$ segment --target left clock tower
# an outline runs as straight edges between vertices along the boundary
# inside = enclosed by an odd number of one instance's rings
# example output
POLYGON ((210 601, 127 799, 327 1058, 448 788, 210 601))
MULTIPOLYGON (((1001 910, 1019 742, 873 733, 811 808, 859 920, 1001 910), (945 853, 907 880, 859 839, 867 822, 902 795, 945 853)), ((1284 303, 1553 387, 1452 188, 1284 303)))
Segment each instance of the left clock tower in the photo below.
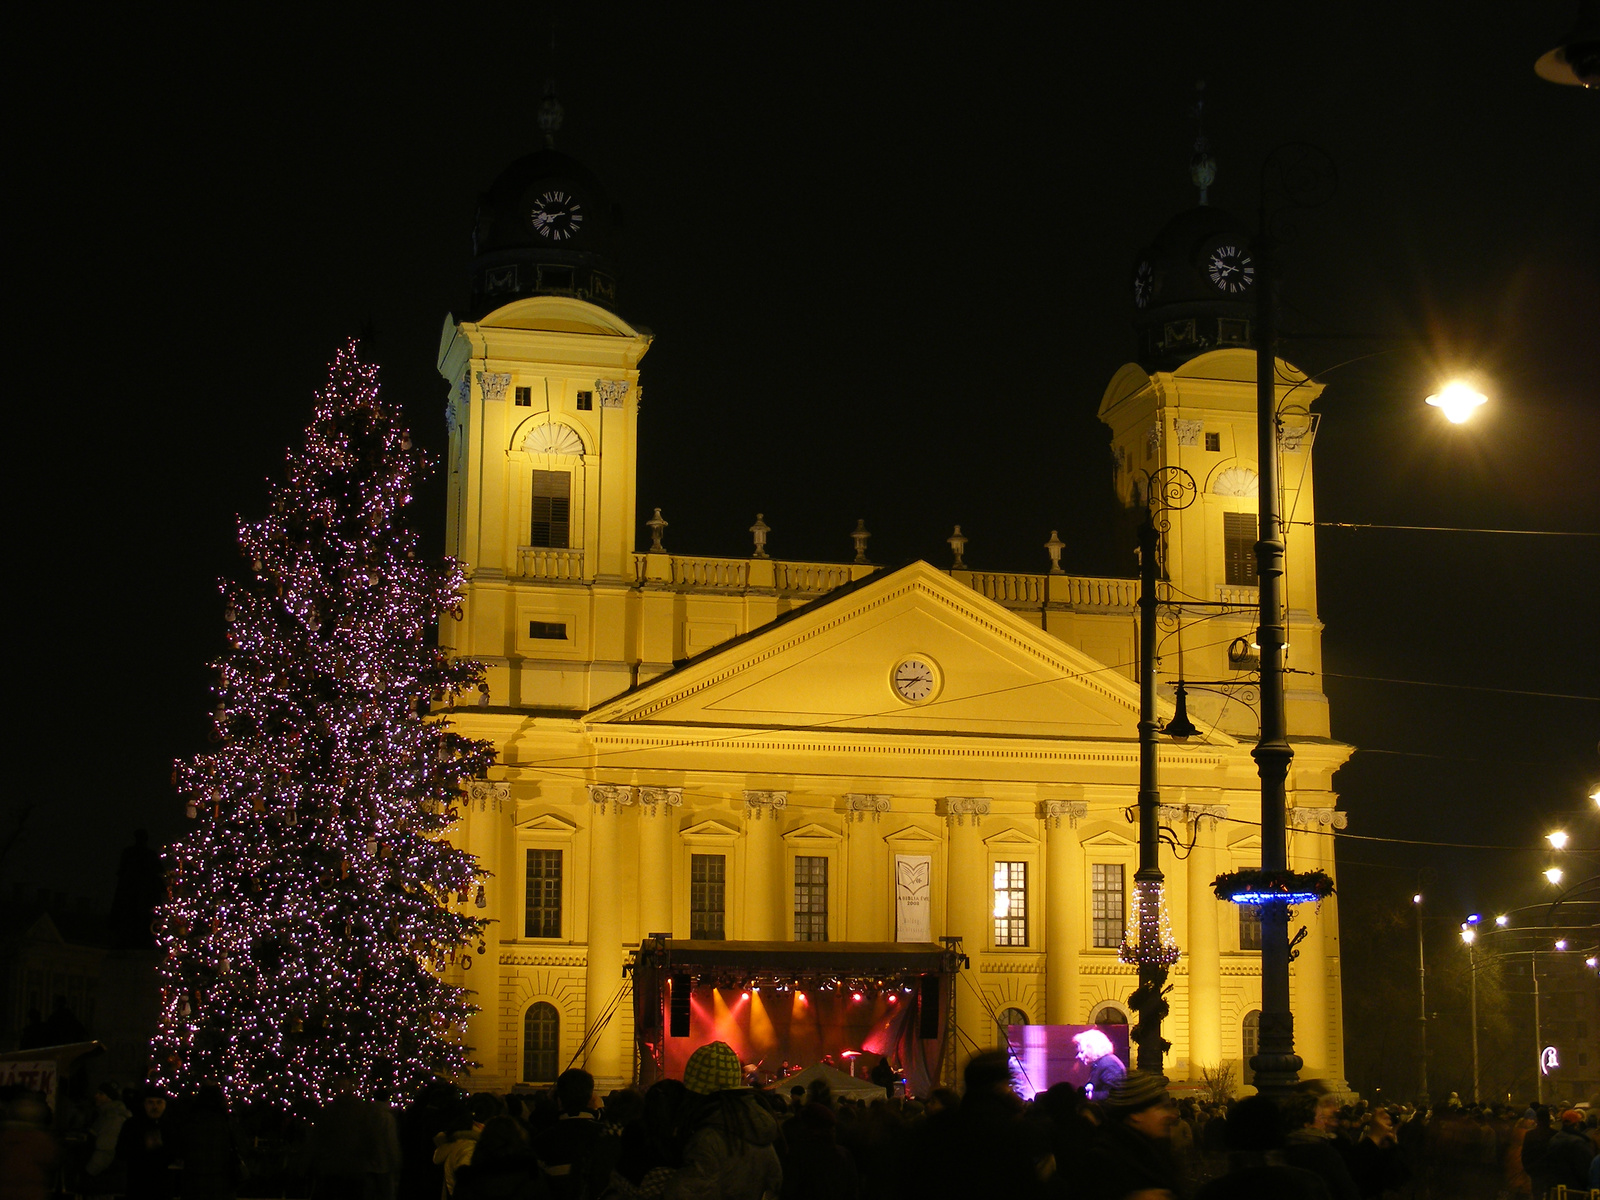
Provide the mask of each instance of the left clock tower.
POLYGON ((584 710, 633 683, 623 636, 628 589, 635 582, 636 442, 640 363, 652 337, 616 315, 615 243, 619 216, 596 177, 570 157, 547 148, 512 162, 481 197, 474 227, 471 296, 464 320, 446 317, 436 365, 449 384, 447 551, 469 565, 460 623, 446 621, 440 637, 454 651, 487 663, 490 708, 584 710), (616 630, 617 646, 606 645, 607 630, 616 630))

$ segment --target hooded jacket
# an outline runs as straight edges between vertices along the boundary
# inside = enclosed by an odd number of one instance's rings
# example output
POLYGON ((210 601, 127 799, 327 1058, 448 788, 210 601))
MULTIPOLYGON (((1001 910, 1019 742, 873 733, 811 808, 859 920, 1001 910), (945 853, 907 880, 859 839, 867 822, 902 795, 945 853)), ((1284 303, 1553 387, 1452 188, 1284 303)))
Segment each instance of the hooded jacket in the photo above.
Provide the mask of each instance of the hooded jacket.
POLYGON ((691 1119, 684 1146, 683 1165, 666 1189, 667 1200, 762 1200, 763 1196, 777 1197, 782 1191, 783 1174, 775 1146, 778 1130, 777 1120, 751 1089, 741 1088, 718 1092, 706 1097, 698 1116, 691 1119))

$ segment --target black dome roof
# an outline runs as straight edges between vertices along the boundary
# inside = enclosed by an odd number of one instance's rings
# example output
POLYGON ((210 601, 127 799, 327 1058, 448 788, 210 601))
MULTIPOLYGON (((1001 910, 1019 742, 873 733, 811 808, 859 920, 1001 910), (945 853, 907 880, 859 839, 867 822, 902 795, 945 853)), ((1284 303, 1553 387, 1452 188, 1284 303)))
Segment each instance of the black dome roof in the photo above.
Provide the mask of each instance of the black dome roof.
POLYGON ((521 296, 544 294, 571 295, 611 308, 615 308, 615 253, 621 221, 619 212, 597 177, 577 160, 551 149, 542 149, 518 159, 505 168, 479 200, 473 235, 472 296, 469 315, 474 319, 521 296))
POLYGON ((1245 225, 1222 210, 1203 205, 1179 214, 1167 223, 1135 261, 1130 292, 1141 365, 1150 370, 1171 370, 1200 354, 1221 346, 1249 346, 1255 309, 1255 266, 1251 253, 1251 236, 1245 225))

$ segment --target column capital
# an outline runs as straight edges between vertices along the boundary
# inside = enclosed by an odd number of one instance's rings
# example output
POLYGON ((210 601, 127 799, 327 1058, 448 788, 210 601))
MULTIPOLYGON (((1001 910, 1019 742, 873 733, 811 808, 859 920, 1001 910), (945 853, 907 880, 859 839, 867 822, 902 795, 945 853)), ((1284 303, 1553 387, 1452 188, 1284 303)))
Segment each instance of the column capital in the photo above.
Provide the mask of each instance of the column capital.
POLYGON ((590 801, 598 814, 604 815, 608 803, 615 803, 619 812, 623 807, 632 805, 637 801, 632 787, 620 785, 590 784, 587 787, 590 801))
POLYGON ((764 791, 744 790, 743 795, 746 815, 750 820, 759 821, 763 811, 770 813, 773 820, 777 820, 777 814, 787 806, 787 791, 764 791))
POLYGON ((990 798, 949 796, 944 798, 945 816, 949 825, 962 825, 966 817, 970 816, 974 827, 978 826, 982 816, 989 815, 991 808, 990 798))
POLYGON ((507 781, 471 780, 467 782, 467 797, 469 807, 484 811, 501 811, 510 801, 510 786, 507 781))
POLYGON ((869 813, 876 823, 883 813, 890 811, 891 796, 884 794, 871 794, 849 793, 844 795, 845 809, 848 820, 864 821, 869 813))
POLYGON ((1295 806, 1287 809, 1286 814, 1290 823, 1297 828, 1308 829, 1324 826, 1330 826, 1334 829, 1343 829, 1347 827, 1348 817, 1346 813, 1330 807, 1309 807, 1295 806))
POLYGON ((1162 823, 1179 823, 1187 820, 1187 806, 1163 804, 1157 804, 1156 809, 1158 821, 1162 823))
POLYGON ((1213 804, 1209 805, 1185 805, 1187 819, 1197 831, 1216 828, 1218 824, 1228 816, 1228 809, 1226 805, 1213 804))
POLYGON ((1039 817, 1047 822, 1048 827, 1059 828, 1064 817, 1068 820, 1070 828, 1076 828, 1078 822, 1087 817, 1088 805, 1086 801, 1071 801, 1047 800, 1039 804, 1039 817))
POLYGON ((638 802, 649 816, 656 816, 658 805, 669 809, 681 807, 683 800, 683 789, 679 787, 658 787, 642 786, 637 789, 638 802))

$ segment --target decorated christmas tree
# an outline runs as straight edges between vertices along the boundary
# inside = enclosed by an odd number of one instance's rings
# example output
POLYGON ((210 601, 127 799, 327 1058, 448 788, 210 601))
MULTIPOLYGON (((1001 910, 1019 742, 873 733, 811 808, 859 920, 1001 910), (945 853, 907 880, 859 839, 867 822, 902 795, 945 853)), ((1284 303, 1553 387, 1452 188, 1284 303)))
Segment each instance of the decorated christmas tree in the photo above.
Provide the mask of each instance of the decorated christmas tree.
POLYGON ((482 774, 494 755, 489 743, 462 738, 429 714, 430 702, 478 686, 482 668, 439 651, 431 627, 460 604, 461 566, 420 560, 416 534, 401 521, 425 462, 395 413, 380 399, 376 367, 360 360, 354 341, 337 353, 301 449, 289 452, 285 481, 273 485, 267 518, 238 528, 243 569, 222 584, 229 647, 216 665, 215 749, 178 765, 175 778, 193 828, 166 852, 170 898, 158 909, 156 929, 163 950, 161 1016, 153 1047, 155 1080, 180 1090, 218 1081, 230 1097, 306 1110, 332 1093, 332 1080, 350 1075, 369 1098, 395 1100, 468 1065, 460 1034, 472 993, 440 981, 445 964, 483 949, 477 860, 445 840, 463 780, 482 774))

